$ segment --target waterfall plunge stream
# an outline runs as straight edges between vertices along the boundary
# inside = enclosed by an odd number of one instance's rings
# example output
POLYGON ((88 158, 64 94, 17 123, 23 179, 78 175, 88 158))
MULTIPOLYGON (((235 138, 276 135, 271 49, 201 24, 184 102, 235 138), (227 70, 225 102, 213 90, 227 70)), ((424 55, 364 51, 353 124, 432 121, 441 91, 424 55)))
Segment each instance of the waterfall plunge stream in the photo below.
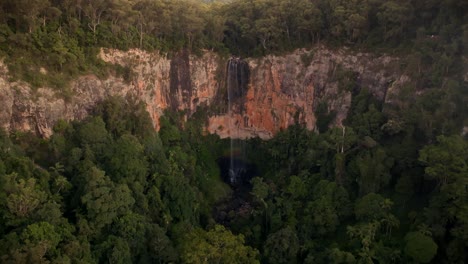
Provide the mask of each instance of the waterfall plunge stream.
POLYGON ((243 106, 242 101, 245 97, 245 91, 247 90, 249 70, 247 63, 238 58, 232 58, 228 61, 227 70, 227 91, 229 124, 230 138, 230 151, 228 175, 229 183, 233 185, 241 184, 243 176, 246 172, 246 149, 244 141, 240 140, 239 125, 239 121, 234 117, 234 113, 238 113, 242 114, 243 110, 243 106))
POLYGON ((227 62, 226 73, 226 91, 224 99, 227 99, 227 115, 229 118, 226 127, 229 131, 229 147, 224 156, 219 158, 218 162, 224 181, 230 185, 233 191, 232 196, 227 200, 217 205, 214 210, 215 218, 218 223, 226 225, 236 218, 230 214, 236 211, 236 215, 241 214, 245 214, 246 208, 250 208, 250 194, 251 190, 250 179, 254 176, 258 175, 257 167, 247 159, 247 144, 243 136, 241 127, 246 127, 241 122, 246 122, 245 115, 245 101, 248 88, 250 71, 248 63, 238 58, 233 57, 227 62))

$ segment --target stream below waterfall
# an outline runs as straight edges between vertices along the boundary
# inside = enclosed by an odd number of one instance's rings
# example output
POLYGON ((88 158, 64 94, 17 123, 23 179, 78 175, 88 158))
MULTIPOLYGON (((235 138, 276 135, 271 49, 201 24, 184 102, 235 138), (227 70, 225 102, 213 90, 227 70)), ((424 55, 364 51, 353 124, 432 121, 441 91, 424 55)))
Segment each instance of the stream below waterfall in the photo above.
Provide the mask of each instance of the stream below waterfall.
POLYGON ((228 107, 228 114, 229 118, 228 128, 230 132, 229 141, 229 150, 227 155, 218 159, 218 162, 223 180, 230 185, 233 190, 232 195, 230 199, 218 205, 214 210, 215 220, 220 223, 228 224, 231 219, 236 216, 247 210, 249 206, 251 186, 250 181, 257 173, 256 167, 248 161, 247 157, 246 140, 240 139, 239 126, 239 120, 235 118, 236 113, 242 115, 244 110, 244 101, 248 86, 249 76, 249 67, 248 63, 239 58, 232 57, 227 63, 226 76, 226 95, 228 107))

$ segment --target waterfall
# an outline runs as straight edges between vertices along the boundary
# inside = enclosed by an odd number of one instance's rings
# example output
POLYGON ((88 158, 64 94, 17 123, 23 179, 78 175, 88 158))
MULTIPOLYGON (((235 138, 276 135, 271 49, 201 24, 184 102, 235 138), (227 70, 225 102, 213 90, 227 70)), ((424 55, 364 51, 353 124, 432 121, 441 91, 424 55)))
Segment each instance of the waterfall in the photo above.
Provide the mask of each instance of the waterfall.
POLYGON ((234 113, 242 114, 243 110, 243 105, 242 101, 245 97, 245 92, 247 88, 249 71, 248 64, 240 59, 238 58, 232 58, 228 61, 227 70, 227 89, 228 109, 230 137, 230 155, 228 175, 229 177, 229 182, 233 185, 241 183, 242 177, 246 170, 246 150, 244 141, 239 139, 240 137, 238 120, 234 117, 234 113), (239 109, 233 109, 236 105, 239 109))
POLYGON ((234 141, 233 136, 234 124, 234 119, 232 116, 232 102, 233 98, 232 93, 232 89, 236 82, 236 80, 232 80, 232 72, 237 73, 237 63, 234 63, 232 58, 228 62, 227 79, 227 83, 228 105, 229 126, 230 134, 230 161, 228 175, 229 173, 229 180, 232 185, 236 182, 236 177, 234 161, 234 141))

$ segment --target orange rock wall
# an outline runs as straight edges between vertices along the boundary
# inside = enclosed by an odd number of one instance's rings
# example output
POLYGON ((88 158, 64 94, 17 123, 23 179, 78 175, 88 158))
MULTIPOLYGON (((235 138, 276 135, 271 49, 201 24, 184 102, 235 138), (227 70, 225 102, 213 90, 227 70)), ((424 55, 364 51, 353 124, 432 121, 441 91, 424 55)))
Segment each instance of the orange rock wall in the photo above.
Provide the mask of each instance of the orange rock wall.
POLYGON ((244 100, 242 102, 244 107, 234 106, 233 109, 245 109, 244 112, 236 111, 230 114, 216 115, 209 118, 208 132, 215 133, 223 137, 249 138, 254 136, 258 136, 262 138, 270 138, 277 132, 295 123, 295 117, 301 122, 305 123, 309 129, 313 129, 315 125, 315 118, 313 110, 314 90, 312 83, 306 82, 304 78, 301 74, 303 67, 300 61, 293 57, 284 60, 273 57, 249 61, 251 74, 247 92, 244 100))
POLYGON ((68 100, 61 99, 51 88, 43 87, 35 91, 25 82, 10 82, 7 67, 0 61, 0 126, 8 131, 33 131, 44 137, 51 136, 53 126, 58 119, 73 120, 84 118, 98 102, 110 96, 131 96, 146 103, 148 111, 154 123, 155 129, 159 129, 159 119, 168 108, 185 112, 188 118, 202 105, 208 106, 210 110, 206 121, 206 132, 217 134, 221 137, 248 138, 257 136, 266 139, 270 138, 277 132, 298 121, 304 123, 308 129, 314 129, 316 121, 314 110, 318 102, 327 101, 328 111, 335 111, 337 115, 332 125, 340 125, 346 116, 351 102, 351 93, 340 89, 336 76, 338 67, 355 72, 360 86, 369 88, 375 96, 382 100, 386 99, 387 91, 397 91, 407 77, 398 73, 394 68, 398 60, 392 57, 361 53, 353 53, 345 49, 331 50, 317 46, 314 50, 299 50, 283 56, 268 56, 257 59, 246 59, 250 73, 246 90, 241 92, 241 98, 231 101, 231 112, 228 108, 226 81, 228 58, 222 59, 215 53, 206 51, 200 57, 182 52, 170 56, 156 52, 151 53, 139 50, 124 51, 105 49, 101 51, 100 56, 104 61, 127 67, 133 72, 129 82, 115 76, 102 80, 92 75, 80 77, 72 83, 73 96, 68 100))

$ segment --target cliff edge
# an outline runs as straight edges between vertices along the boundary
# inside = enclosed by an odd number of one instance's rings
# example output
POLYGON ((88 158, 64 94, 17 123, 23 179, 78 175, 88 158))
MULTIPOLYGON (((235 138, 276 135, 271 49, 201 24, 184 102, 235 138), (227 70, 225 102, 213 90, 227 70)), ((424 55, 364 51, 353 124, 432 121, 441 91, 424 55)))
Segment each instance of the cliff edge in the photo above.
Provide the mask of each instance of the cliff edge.
POLYGON ((198 57, 183 50, 169 57, 165 54, 135 50, 123 51, 103 48, 99 56, 106 62, 119 65, 129 72, 127 78, 112 76, 105 79, 100 79, 93 75, 82 76, 71 83, 72 96, 65 99, 52 88, 44 87, 34 89, 27 83, 9 81, 8 69, 4 63, 0 61, 0 126, 7 131, 31 131, 48 138, 52 133, 53 126, 59 120, 79 120, 85 118, 97 103, 110 96, 132 97, 145 103, 156 129, 159 129, 159 119, 165 109, 184 111, 188 117, 196 111, 199 106, 205 106, 208 114, 204 126, 209 133, 215 133, 222 137, 248 138, 257 136, 264 139, 270 138, 277 132, 297 122, 302 122, 311 130, 316 128, 316 111, 319 104, 326 105, 326 112, 334 112, 335 116, 330 125, 339 126, 346 117, 354 90, 364 87, 370 90, 375 97, 382 101, 388 100, 388 94, 396 91, 409 79, 399 70, 399 59, 390 56, 353 52, 347 49, 331 50, 320 46, 310 50, 301 49, 282 56, 271 55, 260 58, 234 59, 242 62, 243 69, 234 71, 227 65, 232 58, 222 58, 213 52, 205 51, 198 57), (240 89, 233 98, 229 98, 228 94, 232 81, 243 84, 234 89, 240 89))

